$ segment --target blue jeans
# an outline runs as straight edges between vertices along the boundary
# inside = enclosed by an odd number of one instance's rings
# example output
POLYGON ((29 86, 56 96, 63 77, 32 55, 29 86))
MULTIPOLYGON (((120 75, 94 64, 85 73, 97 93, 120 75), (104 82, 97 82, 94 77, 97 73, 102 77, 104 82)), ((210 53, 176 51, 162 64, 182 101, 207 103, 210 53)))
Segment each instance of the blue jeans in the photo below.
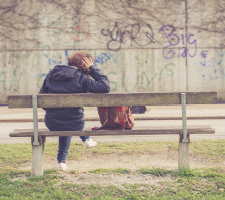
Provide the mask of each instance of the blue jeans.
MULTIPOLYGON (((66 160, 66 158, 68 154, 69 147, 71 142, 72 136, 62 137, 61 135, 59 138, 59 144, 57 157, 58 163, 63 162, 67 161, 66 160)), ((90 136, 80 136, 80 138, 81 138, 84 143, 87 138, 88 140, 90 136)), ((79 131, 82 131, 84 127, 81 127, 83 128, 79 131)))

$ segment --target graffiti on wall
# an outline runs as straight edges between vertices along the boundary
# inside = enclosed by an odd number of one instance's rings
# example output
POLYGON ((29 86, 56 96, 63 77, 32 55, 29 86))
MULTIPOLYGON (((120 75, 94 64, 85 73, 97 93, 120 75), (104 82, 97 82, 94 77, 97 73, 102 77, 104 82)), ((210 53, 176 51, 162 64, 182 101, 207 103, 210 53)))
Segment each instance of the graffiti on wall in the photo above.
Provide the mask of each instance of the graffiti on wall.
POLYGON ((146 27, 141 26, 139 23, 137 23, 125 26, 126 27, 119 28, 119 26, 117 22, 115 22, 114 26, 111 30, 109 29, 102 29, 101 32, 102 35, 105 36, 109 37, 109 40, 107 44, 107 49, 113 51, 118 51, 120 50, 123 43, 124 43, 125 35, 128 35, 130 42, 130 46, 134 45, 132 44, 134 43, 138 45, 139 46, 146 46, 152 43, 154 43, 154 33, 152 28, 150 24, 147 24, 146 27), (143 41, 138 40, 138 38, 141 38, 143 41))
POLYGON ((97 56, 98 57, 94 60, 95 66, 101 65, 109 61, 110 60, 111 60, 115 63, 119 62, 114 58, 114 54, 113 54, 109 52, 106 53, 103 53, 97 56))
POLYGON ((209 80, 214 80, 221 79, 225 80, 225 67, 224 63, 225 55, 224 46, 225 45, 221 44, 221 48, 219 49, 215 49, 216 55, 216 57, 212 57, 208 59, 207 60, 207 51, 205 51, 206 54, 203 56, 201 57, 206 58, 202 61, 198 62, 195 63, 195 66, 203 68, 203 70, 207 71, 207 73, 202 74, 202 77, 204 81, 209 80))
MULTIPOLYGON (((142 74, 144 78, 145 78, 147 82, 146 85, 138 92, 145 92, 148 88, 149 86, 156 77, 161 78, 164 73, 167 77, 172 78, 174 74, 174 68, 176 67, 174 63, 168 63, 165 67, 161 69, 159 73, 155 73, 149 76, 149 73, 142 71, 142 74)), ((124 90, 127 92, 131 92, 135 91, 135 89, 142 84, 143 80, 139 80, 141 75, 137 74, 136 77, 135 81, 134 79, 134 84, 132 88, 128 89, 126 85, 127 81, 127 77, 128 79, 130 78, 126 76, 126 72, 122 74, 122 79, 121 81, 123 90, 124 90)), ((118 83, 119 79, 118 81, 112 81, 112 77, 113 78, 117 80, 118 79, 117 74, 115 71, 111 71, 105 75, 109 78, 111 86, 111 92, 115 92, 117 91, 118 83)))
POLYGON ((90 33, 90 27, 88 22, 84 19, 83 19, 81 15, 80 15, 70 18, 65 18, 67 17, 62 18, 58 18, 57 20, 50 18, 38 18, 33 20, 33 39, 34 41, 37 37, 37 30, 41 29, 40 30, 44 29, 47 33, 48 38, 49 37, 54 35, 52 34, 67 34, 69 38, 70 38, 75 41, 82 41, 86 39, 89 35, 90 33))
MULTIPOLYGON (((64 44, 63 42, 59 42, 57 43, 52 43, 53 49, 54 50, 50 50, 50 47, 47 45, 42 45, 39 43, 35 43, 35 44, 30 51, 27 52, 27 56, 30 57, 31 61, 31 65, 32 69, 35 68, 37 68, 40 64, 41 61, 46 60, 47 62, 46 69, 49 70, 56 65, 63 64, 67 64, 68 50, 64 50, 65 54, 60 50, 63 46, 65 48, 64 44), (40 49, 40 51, 35 51, 35 49, 40 49), (65 61, 64 59, 65 57, 65 61)), ((74 48, 76 48, 76 42, 74 42, 74 48)))
POLYGON ((12 92, 10 91, 14 91, 17 92, 19 87, 20 82, 23 74, 21 71, 20 75, 15 68, 13 71, 12 78, 9 84, 7 86, 7 80, 10 78, 7 78, 7 74, 4 71, 0 72, 0 88, 1 88, 5 91, 12 92))
MULTIPOLYGON (((59 65, 63 64, 62 61, 52 60, 54 59, 49 58, 49 54, 45 55, 47 54, 42 54, 47 58, 48 62, 48 71, 53 68, 54 68, 55 65, 59 65)), ((39 73, 39 75, 38 73, 36 77, 37 79, 37 88, 39 88, 40 90, 41 86, 41 85, 43 81, 47 74, 45 73, 39 73)), ((65 64, 67 64, 68 50, 65 50, 65 64)))
POLYGON ((187 38, 187 42, 184 34, 179 35, 175 33, 176 30, 174 26, 172 25, 166 25, 162 27, 161 27, 159 31, 165 35, 169 44, 170 45, 165 46, 162 51, 162 54, 165 59, 171 59, 175 57, 176 54, 179 57, 185 57, 189 56, 192 57, 196 56, 197 52, 197 41, 194 36, 194 34, 188 34, 187 38), (189 44, 190 48, 186 48, 186 42, 189 44), (178 49, 176 53, 174 49, 175 47, 179 47, 177 49, 178 49), (183 47, 180 47, 177 45, 183 45, 183 47))
POLYGON ((46 59, 48 64, 46 67, 49 69, 50 69, 52 65, 60 64, 63 62, 61 61, 63 56, 61 51, 59 51, 59 50, 61 43, 54 43, 52 44, 53 48, 53 50, 51 51, 49 46, 47 45, 40 45, 42 44, 38 43, 39 42, 35 43, 31 50, 27 52, 27 56, 31 58, 31 65, 32 69, 37 67, 39 66, 42 59, 42 58, 46 59), (40 51, 35 51, 35 49, 40 49, 40 51))
MULTIPOLYGON (((47 28, 48 37, 53 32, 59 34, 68 34, 73 41, 67 42, 54 42, 51 44, 51 48, 47 45, 43 45, 39 43, 35 43, 31 51, 27 52, 27 55, 31 57, 32 68, 37 68, 44 60, 47 64, 43 72, 36 74, 36 81, 37 89, 41 87, 43 81, 46 76, 48 71, 56 65, 67 63, 68 50, 63 51, 60 49, 66 49, 68 43, 72 44, 76 50, 77 48, 77 41, 82 41, 88 37, 90 30, 88 22, 84 21, 81 16, 70 19, 64 19, 60 18, 57 22, 58 26, 55 30, 51 24, 51 19, 39 19, 39 22, 35 21, 33 26, 36 28, 47 28), (34 51, 37 49, 41 51, 34 51)), ((102 29, 101 34, 105 37, 109 38, 107 45, 108 52, 99 54, 94 61, 96 66, 100 67, 102 65, 110 61, 118 65, 118 61, 112 51, 119 51, 124 43, 125 36, 131 47, 134 43, 139 46, 146 46, 155 43, 154 34, 153 30, 150 24, 143 26, 138 23, 128 25, 120 28, 119 23, 115 22, 114 26, 110 29, 102 29), (140 40, 141 37, 144 40, 140 40)), ((197 53, 197 41, 194 34, 189 34, 186 39, 184 34, 177 35, 174 25, 165 25, 159 29, 159 33, 163 34, 169 44, 165 45, 162 49, 162 54, 165 59, 171 59, 175 57, 188 57, 186 56, 194 57, 197 53), (186 49, 186 41, 190 49, 186 49)), ((126 84, 129 77, 126 73, 121 74, 118 76, 116 71, 111 71, 107 73, 109 77, 112 87, 111 91, 118 91, 118 84, 122 84, 122 89, 128 92, 132 92, 140 88, 144 93, 148 89, 150 85, 157 77, 160 78, 164 73, 168 77, 172 78, 174 74, 175 64, 170 63, 158 71, 151 75, 144 71, 140 72, 136 77, 134 81, 134 85, 129 88, 126 84), (143 77, 146 84, 143 88, 143 77), (121 80, 116 80, 120 78, 121 76, 121 80)), ((20 77, 14 72, 12 83, 7 89, 4 78, 3 80, 4 73, 0 75, 0 83, 2 83, 4 89, 9 91, 13 90, 16 91, 22 75, 20 77)), ((208 51, 206 50, 201 52, 202 58, 207 58, 208 51)), ((224 76, 224 68, 219 72, 224 76)), ((34 40, 36 36, 35 28, 34 31, 34 40)), ((217 68, 214 73, 218 73, 217 68)), ((213 79, 217 79, 215 75, 213 79)), ((204 61, 203 63, 208 61, 204 61)))
MULTIPOLYGON (((111 84, 111 92, 115 92, 118 91, 118 84, 122 83, 122 89, 126 91, 127 92, 132 92, 136 90, 138 88, 140 92, 145 92, 154 79, 158 76, 159 80, 163 77, 167 77, 171 78, 174 76, 174 72, 176 65, 173 63, 168 63, 161 69, 160 69, 158 73, 155 73, 149 76, 149 73, 145 71, 142 71, 141 74, 137 74, 134 80, 134 84, 132 88, 128 89, 126 85, 127 81, 129 81, 130 77, 125 73, 122 73, 122 77, 116 70, 106 73, 106 75, 109 79, 111 84), (142 84, 144 78, 146 81, 146 85, 141 87, 140 91, 140 87, 142 84), (119 77, 121 77, 121 80, 119 80, 119 77)), ((105 65, 109 62, 112 62, 114 67, 115 65, 117 69, 119 65, 121 65, 116 58, 117 56, 118 58, 118 53, 111 53, 109 50, 108 52, 99 54, 94 62, 95 62, 95 66, 97 66, 101 68, 101 65, 105 65)))

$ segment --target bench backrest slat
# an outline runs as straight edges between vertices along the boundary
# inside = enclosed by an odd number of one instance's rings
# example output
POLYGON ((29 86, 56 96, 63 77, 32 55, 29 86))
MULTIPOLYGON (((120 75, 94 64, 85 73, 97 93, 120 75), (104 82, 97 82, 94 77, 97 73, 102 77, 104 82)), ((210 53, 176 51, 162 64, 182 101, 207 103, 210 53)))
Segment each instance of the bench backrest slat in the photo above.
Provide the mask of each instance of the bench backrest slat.
MULTIPOLYGON (((126 106, 149 106, 160 105, 181 104, 181 92, 172 92, 170 93, 87 93, 65 94, 41 94, 37 95, 38 104, 38 108, 59 108, 82 107, 103 107, 126 106)), ((186 104, 217 104, 217 92, 186 92, 186 104)), ((32 108, 32 95, 8 95, 8 108, 32 108)))

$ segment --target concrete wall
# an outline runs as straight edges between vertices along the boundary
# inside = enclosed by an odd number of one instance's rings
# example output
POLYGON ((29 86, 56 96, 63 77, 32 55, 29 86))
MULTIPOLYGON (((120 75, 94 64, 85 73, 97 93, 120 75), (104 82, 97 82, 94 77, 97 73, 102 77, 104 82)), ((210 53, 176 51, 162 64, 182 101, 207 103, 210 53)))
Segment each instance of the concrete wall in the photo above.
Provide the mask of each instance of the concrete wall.
POLYGON ((0 11, 0 58, 1 62, 0 75, 0 104, 7 103, 7 94, 37 94, 46 75, 56 64, 66 64, 68 55, 74 51, 87 50, 93 55, 96 64, 110 79, 112 92, 128 92, 191 91, 217 91, 219 100, 225 100, 225 24, 224 20, 225 14, 225 0, 114 0, 88 0, 84 1, 66 0, 57 1, 45 0, 6 0, 2 2, 3 7, 0 11))

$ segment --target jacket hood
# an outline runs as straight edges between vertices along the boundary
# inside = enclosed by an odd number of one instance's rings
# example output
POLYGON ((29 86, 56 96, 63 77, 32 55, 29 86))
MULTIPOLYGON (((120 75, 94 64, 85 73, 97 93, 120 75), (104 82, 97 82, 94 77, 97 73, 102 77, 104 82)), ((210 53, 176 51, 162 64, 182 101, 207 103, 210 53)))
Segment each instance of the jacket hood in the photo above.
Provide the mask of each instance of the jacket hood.
POLYGON ((54 69, 51 70, 49 76, 50 74, 50 79, 57 80, 68 80, 72 79, 75 75, 77 73, 78 69, 70 66, 60 65, 56 65, 54 69))

